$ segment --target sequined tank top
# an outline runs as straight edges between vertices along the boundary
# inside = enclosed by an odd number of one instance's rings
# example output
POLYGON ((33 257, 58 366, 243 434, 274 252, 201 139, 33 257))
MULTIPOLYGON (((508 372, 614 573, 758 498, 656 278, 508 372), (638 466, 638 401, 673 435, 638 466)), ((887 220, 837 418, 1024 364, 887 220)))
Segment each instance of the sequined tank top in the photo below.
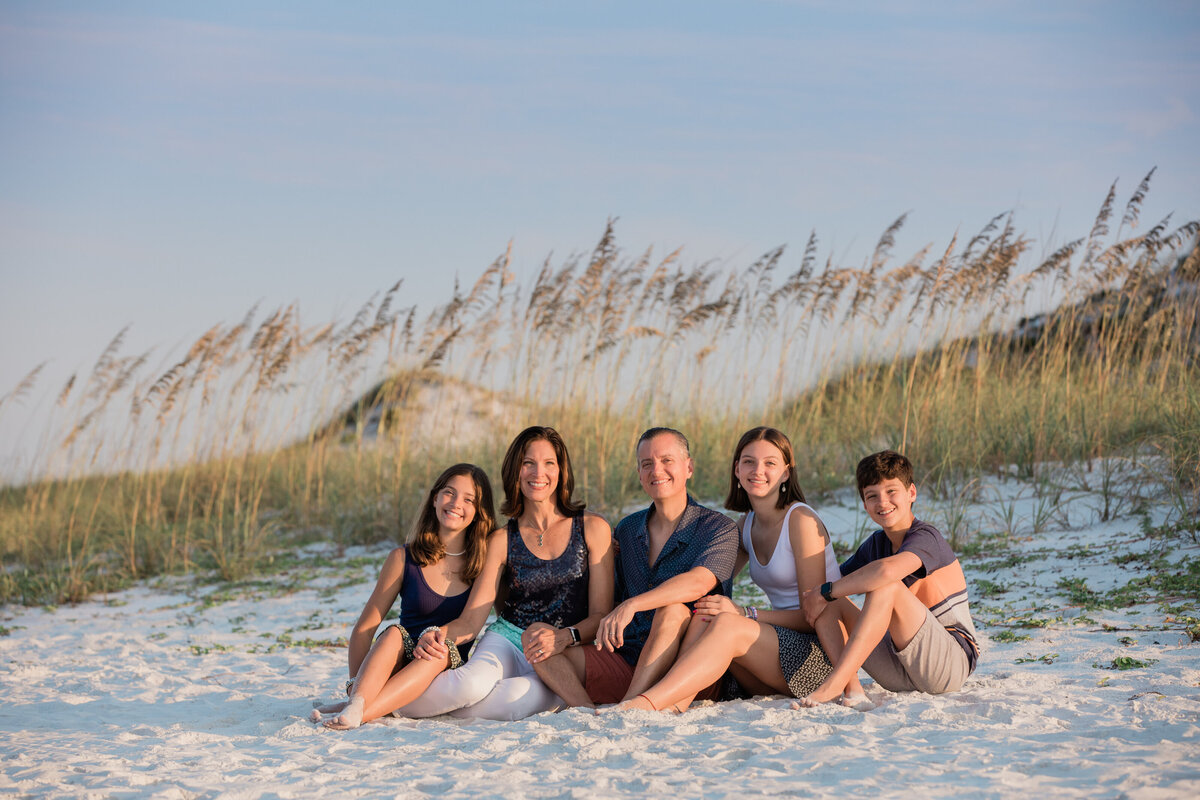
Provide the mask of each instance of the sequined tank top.
POLYGON ((516 519, 509 519, 507 527, 507 566, 508 594, 502 618, 522 629, 540 621, 558 628, 577 624, 588 615, 588 554, 584 533, 584 518, 582 514, 573 518, 569 543, 562 555, 554 559, 544 560, 533 554, 525 544, 520 534, 516 519))

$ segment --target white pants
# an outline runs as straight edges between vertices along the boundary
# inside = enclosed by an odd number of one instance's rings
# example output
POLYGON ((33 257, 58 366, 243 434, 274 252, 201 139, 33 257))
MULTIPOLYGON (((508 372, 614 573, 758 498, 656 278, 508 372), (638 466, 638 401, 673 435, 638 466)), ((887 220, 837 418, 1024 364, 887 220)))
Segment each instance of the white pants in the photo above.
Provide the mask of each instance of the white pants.
POLYGON ((420 697, 395 712, 397 716, 424 718, 448 713, 457 717, 511 721, 564 707, 563 701, 542 682, 519 648, 497 633, 486 631, 467 662, 457 669, 442 671, 420 697))

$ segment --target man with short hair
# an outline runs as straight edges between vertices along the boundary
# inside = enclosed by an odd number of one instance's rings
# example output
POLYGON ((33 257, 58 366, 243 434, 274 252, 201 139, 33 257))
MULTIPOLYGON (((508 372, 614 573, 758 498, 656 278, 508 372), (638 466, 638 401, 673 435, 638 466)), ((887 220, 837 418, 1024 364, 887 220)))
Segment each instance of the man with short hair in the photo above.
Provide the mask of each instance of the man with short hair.
POLYGON ((694 472, 687 438, 675 429, 654 427, 642 434, 636 448, 639 479, 652 505, 621 520, 613 534, 618 546, 617 571, 617 607, 601 620, 594 647, 574 648, 534 665, 541 679, 570 706, 594 707, 636 697, 658 681, 671 667, 692 616, 688 604, 709 593, 729 594, 738 546, 738 532, 733 519, 699 504, 687 494, 687 482, 694 472))

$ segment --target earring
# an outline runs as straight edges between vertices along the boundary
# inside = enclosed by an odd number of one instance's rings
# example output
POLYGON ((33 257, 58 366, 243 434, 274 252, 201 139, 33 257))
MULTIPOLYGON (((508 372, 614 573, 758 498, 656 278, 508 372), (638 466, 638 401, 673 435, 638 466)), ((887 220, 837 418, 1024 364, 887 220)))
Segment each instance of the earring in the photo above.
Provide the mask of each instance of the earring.
POLYGON ((781 496, 786 497, 787 493, 787 488, 788 488, 786 483, 781 484, 780 493, 781 496))

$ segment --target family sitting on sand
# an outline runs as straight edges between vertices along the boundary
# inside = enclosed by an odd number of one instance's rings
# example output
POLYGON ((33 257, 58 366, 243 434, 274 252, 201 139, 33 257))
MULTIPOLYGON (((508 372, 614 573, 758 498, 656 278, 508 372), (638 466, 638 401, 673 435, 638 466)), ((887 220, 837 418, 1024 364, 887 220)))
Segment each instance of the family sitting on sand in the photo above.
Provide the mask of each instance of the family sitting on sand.
POLYGON ((572 706, 685 711, 695 699, 731 699, 767 694, 791 694, 799 708, 836 700, 864 711, 873 706, 858 680, 860 666, 885 690, 939 693, 958 690, 975 667, 978 654, 962 568, 942 534, 912 514, 917 492, 908 458, 890 450, 869 455, 857 465, 857 487, 868 516, 881 527, 839 566, 829 533, 799 487, 791 442, 776 428, 757 427, 743 434, 733 455, 726 509, 745 513, 738 522, 697 503, 686 491, 693 467, 687 439, 680 431, 656 426, 643 433, 636 446, 639 481, 653 504, 621 520, 615 530, 572 498, 574 479, 566 445, 554 428, 535 426, 522 431, 508 448, 501 468, 506 524, 497 528, 489 479, 477 465, 456 464, 437 477, 406 545, 391 552, 349 639, 349 700, 316 708, 311 717, 329 728, 348 729, 388 714, 406 717, 455 716, 510 720, 572 706), (730 599, 732 579, 746 564, 773 607, 738 606, 730 599), (375 634, 397 598, 400 619, 375 634), (471 650, 470 646, 495 604, 498 616, 471 650), (864 595, 861 610, 849 597, 864 595))

